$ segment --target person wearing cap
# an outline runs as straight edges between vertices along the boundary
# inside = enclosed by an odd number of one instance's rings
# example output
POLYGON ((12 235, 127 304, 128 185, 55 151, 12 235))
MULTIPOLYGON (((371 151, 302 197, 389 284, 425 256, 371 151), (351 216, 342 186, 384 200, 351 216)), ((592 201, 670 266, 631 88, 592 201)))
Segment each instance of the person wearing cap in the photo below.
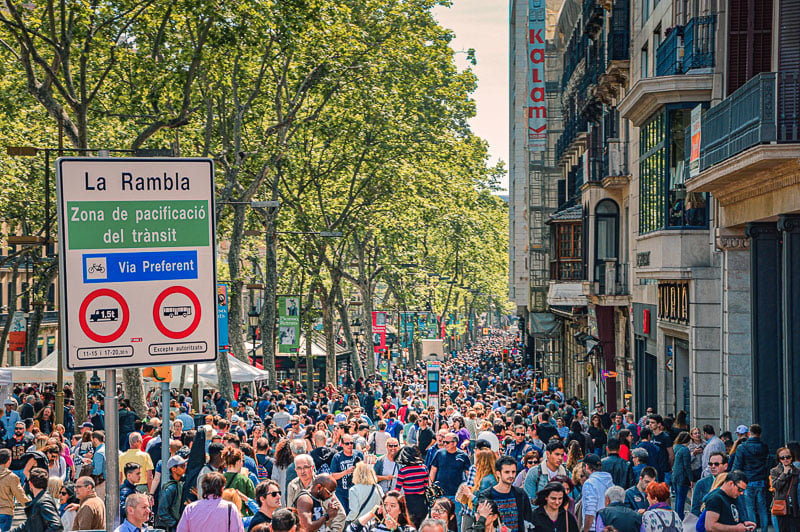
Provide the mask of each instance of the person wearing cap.
POLYGON ((5 411, 0 420, 2 423, 5 435, 5 438, 10 438, 14 433, 14 428, 17 422, 22 420, 18 412, 16 411, 17 403, 13 398, 9 398, 4 401, 5 411))
POLYGON ((177 454, 169 458, 167 462, 167 468, 170 476, 168 480, 161 491, 159 498, 158 511, 156 518, 156 525, 168 532, 172 532, 176 529, 183 510, 182 504, 184 483, 182 479, 186 469, 186 460, 177 454))
MULTIPOLYGON (((768 446, 761 439, 762 430, 760 425, 754 423, 745 434, 749 436, 744 442, 740 442, 733 457, 732 471, 743 471, 747 485, 744 495, 744 500, 747 511, 746 520, 756 522, 757 517, 761 530, 767 530, 770 522, 769 517, 767 498, 767 487, 770 457, 768 446)), ((737 429, 737 433, 741 434, 743 429, 747 430, 746 426, 740 425, 737 429)))
POLYGON ((582 516, 583 532, 591 532, 594 528, 594 523, 597 513, 605 507, 605 494, 608 488, 614 485, 611 474, 602 471, 602 461, 596 454, 590 453, 585 457, 584 462, 588 474, 588 478, 584 483, 581 497, 582 503, 582 516))

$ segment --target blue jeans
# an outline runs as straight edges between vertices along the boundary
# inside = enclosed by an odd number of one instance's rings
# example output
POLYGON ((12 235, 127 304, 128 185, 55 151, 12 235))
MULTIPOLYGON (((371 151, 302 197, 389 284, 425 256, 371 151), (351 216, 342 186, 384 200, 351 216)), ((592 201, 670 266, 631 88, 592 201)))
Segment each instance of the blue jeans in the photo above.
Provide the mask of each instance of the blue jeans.
POLYGON ((11 529, 12 521, 12 515, 0 514, 0 532, 7 532, 11 529))
POLYGON ((689 489, 689 485, 678 485, 674 486, 675 494, 675 504, 674 508, 681 520, 683 521, 686 502, 689 489))
POLYGON ((753 522, 757 523, 762 530, 767 530, 770 522, 766 498, 766 489, 763 485, 763 482, 760 482, 761 485, 754 486, 748 485, 743 495, 747 514, 746 519, 753 522))

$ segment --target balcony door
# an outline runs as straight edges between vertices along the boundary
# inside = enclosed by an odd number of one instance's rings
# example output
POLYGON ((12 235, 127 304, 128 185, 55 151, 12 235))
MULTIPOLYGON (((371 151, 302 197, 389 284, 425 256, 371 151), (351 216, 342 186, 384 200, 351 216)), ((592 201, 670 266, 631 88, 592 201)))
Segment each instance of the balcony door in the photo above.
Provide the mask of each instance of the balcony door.
POLYGON ((605 281, 605 261, 618 261, 619 257, 619 208, 613 200, 605 199, 598 203, 595 209, 595 280, 600 281, 602 285, 605 281))

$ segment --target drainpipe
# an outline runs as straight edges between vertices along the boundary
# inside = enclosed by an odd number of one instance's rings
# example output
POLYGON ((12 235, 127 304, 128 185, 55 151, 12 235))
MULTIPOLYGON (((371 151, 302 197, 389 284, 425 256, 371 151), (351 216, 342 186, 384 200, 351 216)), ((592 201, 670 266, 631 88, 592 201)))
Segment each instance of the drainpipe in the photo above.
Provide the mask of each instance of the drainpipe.
MULTIPOLYGON (((726 284, 726 263, 725 265, 726 254, 724 250, 718 250, 716 244, 716 228, 712 245, 713 252, 719 254, 720 258, 719 264, 720 272, 720 373, 720 396, 719 425, 720 429, 725 426, 725 409, 727 388, 724 371, 725 365, 725 352, 724 348, 725 330, 725 313, 726 307, 725 303, 726 292, 725 288, 726 284)), ((719 218, 719 207, 718 203, 714 198, 714 219, 715 225, 719 218)))

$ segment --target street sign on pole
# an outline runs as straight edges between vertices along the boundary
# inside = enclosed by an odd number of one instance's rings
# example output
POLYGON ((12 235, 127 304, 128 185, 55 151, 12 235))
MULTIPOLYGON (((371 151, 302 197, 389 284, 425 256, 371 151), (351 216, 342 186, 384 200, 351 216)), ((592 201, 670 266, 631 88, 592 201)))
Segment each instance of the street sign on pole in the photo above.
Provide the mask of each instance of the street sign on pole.
POLYGON ((60 280, 62 294, 61 325, 66 366, 71 370, 103 369, 122 367, 175 365, 211 361, 217 357, 217 292, 215 259, 214 174, 213 161, 209 159, 77 158, 60 158, 57 162, 60 280))

